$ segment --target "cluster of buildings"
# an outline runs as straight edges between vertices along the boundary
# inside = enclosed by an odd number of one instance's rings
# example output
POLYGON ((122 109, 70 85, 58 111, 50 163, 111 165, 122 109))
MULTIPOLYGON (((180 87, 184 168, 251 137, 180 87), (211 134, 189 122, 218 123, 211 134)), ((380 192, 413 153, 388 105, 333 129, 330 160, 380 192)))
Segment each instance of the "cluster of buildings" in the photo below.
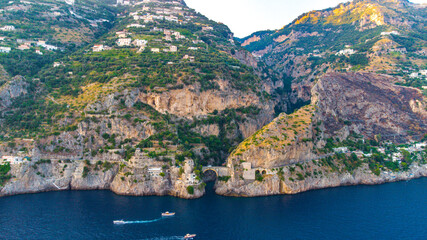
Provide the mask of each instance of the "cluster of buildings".
MULTIPOLYGON (((427 148, 427 142, 423 142, 421 143, 415 143, 406 148, 400 148, 398 152, 394 152, 390 154, 388 154, 389 159, 393 161, 394 162, 398 161, 399 163, 403 158, 402 150, 403 151, 407 151, 410 153, 420 152, 427 148)), ((371 157, 373 153, 363 153, 365 152, 359 150, 355 151, 351 151, 346 147, 340 147, 336 148, 332 148, 335 153, 341 153, 350 154, 354 153, 359 158, 367 157, 371 157)), ((377 151, 382 154, 386 154, 386 150, 384 147, 380 147, 376 149, 378 150, 377 151)))
POLYGON ((414 72, 409 75, 409 77, 413 78, 424 77, 424 79, 427 75, 427 70, 421 70, 418 72, 414 72))

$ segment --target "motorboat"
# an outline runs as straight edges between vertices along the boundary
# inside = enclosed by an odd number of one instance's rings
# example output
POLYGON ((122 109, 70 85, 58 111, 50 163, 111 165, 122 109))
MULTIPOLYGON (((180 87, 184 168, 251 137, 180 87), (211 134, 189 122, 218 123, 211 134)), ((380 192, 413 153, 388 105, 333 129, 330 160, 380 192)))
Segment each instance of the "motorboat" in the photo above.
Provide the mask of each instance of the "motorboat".
POLYGON ((121 220, 114 220, 113 223, 116 224, 125 224, 125 221, 121 220))
POLYGON ((169 212, 167 211, 161 214, 163 218, 164 217, 168 217, 176 215, 175 214, 175 212, 169 212))
POLYGON ((186 234, 184 237, 184 239, 192 239, 196 237, 196 234, 186 234))

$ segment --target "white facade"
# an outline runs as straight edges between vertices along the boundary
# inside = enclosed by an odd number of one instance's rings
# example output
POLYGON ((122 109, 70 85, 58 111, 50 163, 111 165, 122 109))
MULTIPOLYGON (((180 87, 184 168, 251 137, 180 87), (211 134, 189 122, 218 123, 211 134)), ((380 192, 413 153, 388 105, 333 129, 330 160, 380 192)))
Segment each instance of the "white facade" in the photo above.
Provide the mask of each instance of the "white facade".
POLYGON ((160 51, 160 49, 158 48, 151 48, 151 51, 155 53, 159 53, 160 51))
POLYGON ((162 168, 158 167, 152 167, 148 169, 148 173, 150 177, 150 178, 154 178, 161 177, 160 174, 161 172, 162 174, 162 168))
POLYGON ((345 49, 340 51, 335 55, 351 55, 356 53, 356 51, 352 49, 345 49))
POLYGON ((0 28, 1 31, 14 31, 15 29, 15 27, 10 25, 6 25, 6 26, 0 28))
POLYGON ((93 52, 100 52, 104 50, 104 48, 105 50, 104 45, 101 45, 97 44, 99 45, 94 45, 92 48, 93 52))
POLYGON ((118 46, 130 46, 131 44, 132 39, 130 38, 119 38, 116 43, 117 43, 118 46))
POLYGON ((139 39, 137 39, 133 41, 133 45, 136 46, 141 47, 145 47, 148 42, 146 41, 148 40, 139 39))
POLYGON ((340 147, 338 148, 333 148, 333 151, 336 153, 347 153, 349 151, 347 147, 340 147))
POLYGON ((177 52, 177 46, 172 46, 174 45, 170 46, 170 52, 177 52))
POLYGON ((12 164, 21 163, 23 162, 23 158, 22 157, 14 156, 3 156, 2 158, 3 162, 8 162, 12 164))
POLYGON ((393 31, 389 32, 382 32, 381 34, 382 36, 393 35, 400 35, 400 33, 396 31, 393 31))
POLYGON ((0 47, 0 52, 5 53, 9 53, 11 50, 11 48, 9 47, 0 47))

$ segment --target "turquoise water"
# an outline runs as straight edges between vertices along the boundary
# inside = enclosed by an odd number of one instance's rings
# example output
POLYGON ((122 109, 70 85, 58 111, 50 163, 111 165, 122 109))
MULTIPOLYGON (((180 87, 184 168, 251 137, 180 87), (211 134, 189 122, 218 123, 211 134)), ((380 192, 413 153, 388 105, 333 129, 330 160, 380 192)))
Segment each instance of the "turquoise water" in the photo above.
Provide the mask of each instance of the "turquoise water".
POLYGON ((427 239, 427 178, 417 180, 373 186, 353 186, 313 191, 290 196, 279 196, 252 198, 233 198, 217 196, 211 190, 205 197, 195 200, 186 200, 169 197, 133 197, 119 196, 107 191, 72 191, 31 194, 0 198, 0 239, 181 239, 187 233, 196 233, 199 239, 427 239), (176 211, 176 217, 161 218, 160 214, 165 211, 176 211), (114 225, 112 220, 123 220, 128 221, 136 221, 121 225, 114 225))

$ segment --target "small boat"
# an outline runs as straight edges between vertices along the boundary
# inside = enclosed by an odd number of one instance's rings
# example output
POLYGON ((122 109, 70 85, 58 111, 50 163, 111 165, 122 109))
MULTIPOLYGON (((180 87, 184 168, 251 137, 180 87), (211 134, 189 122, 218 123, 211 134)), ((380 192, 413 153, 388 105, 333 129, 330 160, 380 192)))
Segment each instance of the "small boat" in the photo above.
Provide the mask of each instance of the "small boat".
POLYGON ((114 220, 113 223, 116 224, 124 224, 126 223, 122 220, 114 220))
POLYGON ((184 237, 184 239, 192 239, 196 237, 196 234, 186 234, 184 237))
POLYGON ((167 212, 162 213, 162 217, 167 217, 176 215, 175 214, 175 212, 171 212, 165 211, 167 212))

